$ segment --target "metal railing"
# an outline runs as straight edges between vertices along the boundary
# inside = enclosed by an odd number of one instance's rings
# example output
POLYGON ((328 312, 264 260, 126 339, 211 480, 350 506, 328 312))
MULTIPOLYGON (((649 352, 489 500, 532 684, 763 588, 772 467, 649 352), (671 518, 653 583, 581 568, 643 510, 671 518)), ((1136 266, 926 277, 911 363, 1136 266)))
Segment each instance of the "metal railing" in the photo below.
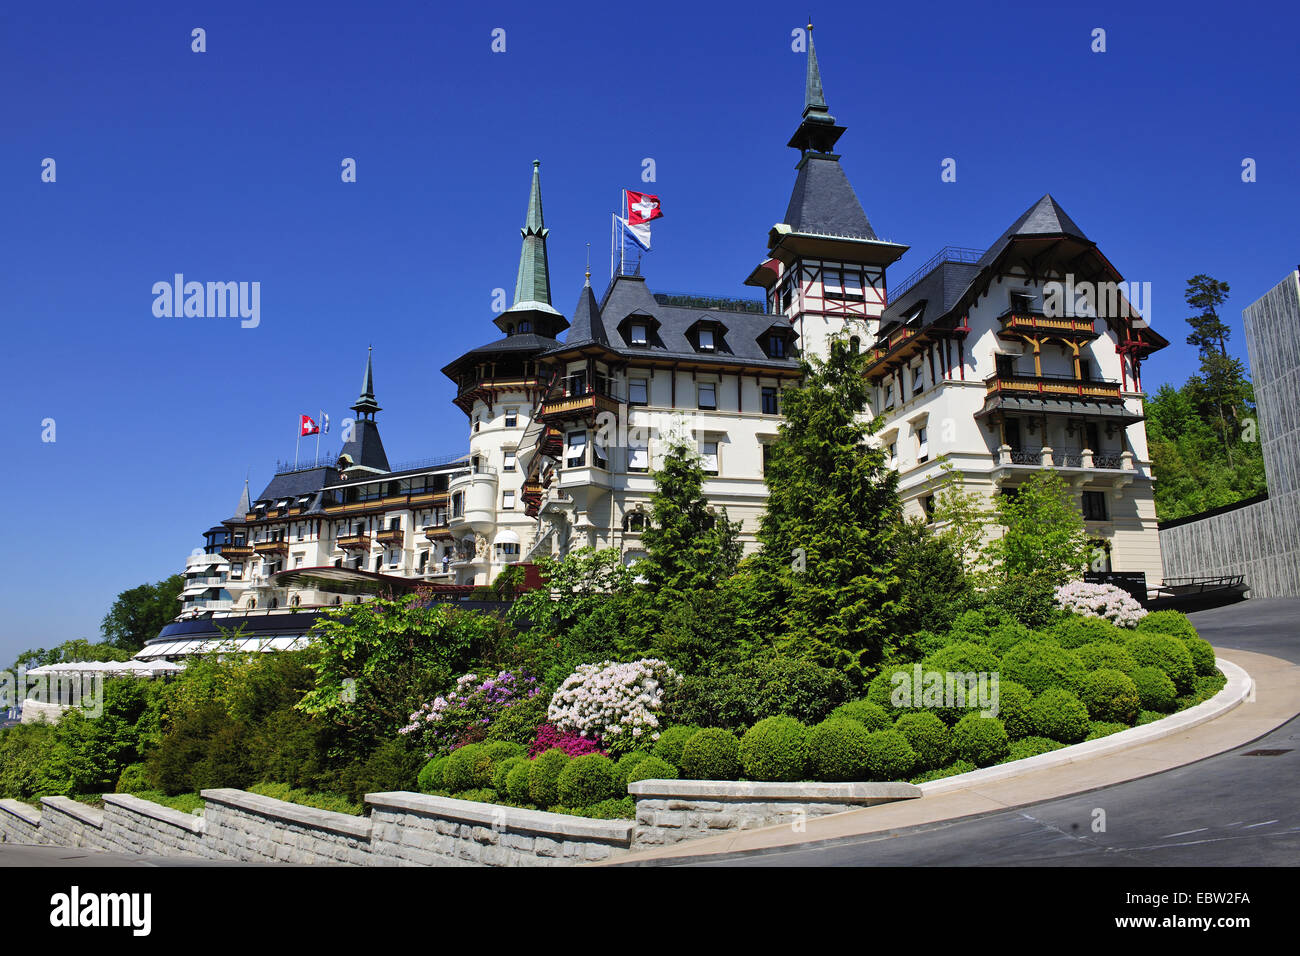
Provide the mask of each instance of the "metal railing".
POLYGON ((767 305, 765 300, 723 296, 712 296, 689 293, 665 292, 655 292, 654 297, 658 304, 671 307, 699 309, 706 311, 725 311, 755 314, 767 314, 767 305))
POLYGON ((892 303, 900 298, 942 262, 951 262, 970 264, 977 262, 984 255, 984 250, 966 247, 946 246, 928 260, 894 288, 889 290, 888 301, 892 303))

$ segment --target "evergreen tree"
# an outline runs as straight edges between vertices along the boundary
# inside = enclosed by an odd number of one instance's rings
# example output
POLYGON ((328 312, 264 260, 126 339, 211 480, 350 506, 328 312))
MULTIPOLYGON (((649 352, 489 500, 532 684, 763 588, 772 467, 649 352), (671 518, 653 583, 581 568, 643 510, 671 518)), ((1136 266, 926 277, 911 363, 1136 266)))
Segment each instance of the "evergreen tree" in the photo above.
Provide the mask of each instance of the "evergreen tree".
POLYGON ((888 464, 884 450, 867 441, 880 419, 866 424, 860 417, 866 407, 865 358, 842 337, 831 340, 827 359, 804 360, 802 382, 782 393, 784 420, 772 445, 766 475, 769 492, 768 506, 760 525, 761 554, 756 562, 756 599, 766 603, 778 645, 785 651, 861 677, 883 657, 897 608, 899 582, 893 555, 900 514, 896 473, 888 464))
POLYGON ((1004 578, 1044 577, 1059 585, 1084 570, 1090 551, 1082 514, 1069 487, 1056 471, 1045 469, 1030 476, 1011 493, 999 494, 997 502, 997 515, 1004 528, 1002 536, 990 543, 989 552, 1004 578))
POLYGON ((1228 417, 1236 421, 1241 388, 1245 376, 1242 364, 1228 355, 1226 344, 1231 332, 1230 327, 1219 317, 1218 308, 1227 298, 1229 285, 1204 274, 1198 274, 1187 281, 1185 299, 1190 306, 1201 311, 1187 319, 1192 330, 1187 337, 1188 344, 1196 346, 1201 356, 1201 374, 1197 387, 1205 402, 1212 408, 1217 417, 1222 444, 1230 467, 1234 460, 1228 417))

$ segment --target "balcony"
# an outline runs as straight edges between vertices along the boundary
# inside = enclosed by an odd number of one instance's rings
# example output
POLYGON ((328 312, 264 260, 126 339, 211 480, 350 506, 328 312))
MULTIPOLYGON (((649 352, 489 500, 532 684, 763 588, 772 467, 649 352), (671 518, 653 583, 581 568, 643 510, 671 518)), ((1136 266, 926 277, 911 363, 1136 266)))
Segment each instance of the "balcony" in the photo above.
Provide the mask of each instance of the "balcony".
POLYGON ((537 418, 548 423, 559 421, 576 420, 591 421, 601 412, 608 412, 617 415, 623 400, 603 381, 595 386, 572 380, 565 380, 562 386, 553 390, 543 402, 537 418))
POLYGON ((220 546, 220 554, 229 560, 244 559, 252 556, 254 552, 253 546, 246 544, 224 544, 220 546))
POLYGON ((1065 376, 1040 376, 995 374, 985 380, 987 398, 996 395, 1042 399, 1076 400, 1081 399, 1106 402, 1121 402, 1120 382, 1105 380, 1088 380, 1065 376))
POLYGON ((388 529, 377 532, 374 537, 376 542, 386 547, 400 548, 404 543, 404 531, 400 528, 395 529, 388 529))
POLYGON ((288 550, 288 541, 280 538, 275 540, 255 542, 253 547, 257 554, 287 554, 288 550))
POLYGON ((463 495, 461 513, 451 515, 450 525, 454 527, 467 526, 477 532, 485 532, 494 527, 496 518, 498 478, 495 469, 479 464, 467 473, 454 477, 450 485, 453 495, 459 494, 463 495))
POLYGON ((1020 309, 1010 309, 997 318, 1001 325, 1000 337, 1009 338, 1023 336, 1049 335, 1053 337, 1077 340, 1096 339, 1095 318, 1090 316, 1047 316, 1043 312, 1020 309))
POLYGON ((367 533, 359 533, 351 535, 339 536, 336 542, 338 548, 347 551, 364 551, 368 552, 370 549, 370 535, 367 533))
POLYGON ((424 532, 424 536, 430 541, 442 539, 452 539, 454 536, 447 523, 446 519, 440 521, 425 527, 424 532))
POLYGON ((1004 445, 994 456, 999 468, 1024 467, 1050 467, 1067 470, 1130 472, 1134 470, 1132 452, 1095 452, 1089 449, 1075 448, 1028 447, 1012 448, 1004 445))

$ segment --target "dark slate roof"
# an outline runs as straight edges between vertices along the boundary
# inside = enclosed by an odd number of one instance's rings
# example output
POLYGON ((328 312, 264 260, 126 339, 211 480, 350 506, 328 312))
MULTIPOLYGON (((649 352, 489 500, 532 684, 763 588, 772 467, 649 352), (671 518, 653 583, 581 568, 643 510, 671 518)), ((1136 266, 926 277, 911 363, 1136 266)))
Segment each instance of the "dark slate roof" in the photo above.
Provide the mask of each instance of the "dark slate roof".
MULTIPOLYGON (((255 501, 262 501, 270 499, 296 498, 308 495, 314 495, 324 488, 334 470, 325 466, 275 475, 255 501)), ((363 422, 357 422, 359 427, 363 422)))
MULTIPOLYGON (((591 314, 593 319, 598 318, 609 350, 631 361, 646 357, 666 358, 719 364, 758 365, 776 368, 798 368, 798 360, 794 358, 774 359, 767 356, 759 343, 760 336, 774 325, 789 328, 789 323, 784 316, 664 305, 657 301, 640 276, 616 276, 598 307, 591 314), (654 319, 658 324, 650 346, 632 346, 624 339, 618 327, 633 312, 654 319), (687 330, 702 320, 716 321, 725 328, 717 351, 704 353, 696 351, 686 336, 687 330)), ((564 344, 552 352, 559 354, 581 345, 573 337, 577 321, 564 344)))
POLYGON ((943 261, 896 300, 891 301, 882 314, 881 321, 882 330, 912 311, 917 304, 924 302, 922 322, 926 323, 944 314, 953 307, 978 273, 979 269, 975 264, 950 261, 943 261))
POLYGON ((354 465, 375 469, 385 472, 389 471, 389 464, 377 426, 373 420, 359 419, 354 423, 352 440, 345 444, 340 453, 340 457, 344 454, 350 455, 354 465))
POLYGON ((565 340, 564 347, 570 348, 580 344, 594 343, 607 346, 610 342, 601 317, 601 311, 588 280, 584 286, 574 310, 572 323, 565 340))
POLYGON ((872 240, 878 239, 854 191, 836 157, 830 154, 808 153, 802 161, 784 221, 795 233, 841 236, 872 240))
POLYGON ((1087 242, 1091 241, 1064 211, 1050 194, 1045 194, 1014 222, 985 253, 976 265, 981 269, 995 261, 1014 237, 1041 236, 1066 235, 1087 242))
POLYGON ((555 349, 560 343, 556 339, 534 333, 522 333, 502 337, 468 351, 442 368, 443 373, 454 378, 454 370, 466 360, 475 357, 506 353, 524 353, 537 354, 555 349))

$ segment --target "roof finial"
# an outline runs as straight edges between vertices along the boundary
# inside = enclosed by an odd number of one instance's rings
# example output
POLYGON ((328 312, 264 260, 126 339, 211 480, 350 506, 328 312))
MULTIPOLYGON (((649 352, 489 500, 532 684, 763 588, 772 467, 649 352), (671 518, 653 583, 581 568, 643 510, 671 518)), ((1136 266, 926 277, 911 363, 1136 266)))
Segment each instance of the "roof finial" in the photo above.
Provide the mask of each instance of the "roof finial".
POLYGON ((365 418, 372 418, 375 412, 382 410, 377 403, 374 393, 372 358, 373 348, 371 344, 368 348, 366 368, 361 393, 357 401, 351 408, 365 418))
POLYGON ((549 272, 545 240, 550 230, 545 229, 540 186, 540 160, 534 159, 533 172, 525 226, 521 231, 523 242, 514 298, 512 307, 527 303, 538 303, 550 307, 549 272))
POLYGON ((590 241, 586 245, 586 267, 585 276, 586 278, 585 285, 589 287, 591 274, 590 269, 590 241))
POLYGON ((807 24, 808 33, 805 100, 801 124, 788 145, 804 152, 830 153, 844 129, 835 125, 835 117, 828 112, 813 35, 813 23, 810 15, 807 24))

